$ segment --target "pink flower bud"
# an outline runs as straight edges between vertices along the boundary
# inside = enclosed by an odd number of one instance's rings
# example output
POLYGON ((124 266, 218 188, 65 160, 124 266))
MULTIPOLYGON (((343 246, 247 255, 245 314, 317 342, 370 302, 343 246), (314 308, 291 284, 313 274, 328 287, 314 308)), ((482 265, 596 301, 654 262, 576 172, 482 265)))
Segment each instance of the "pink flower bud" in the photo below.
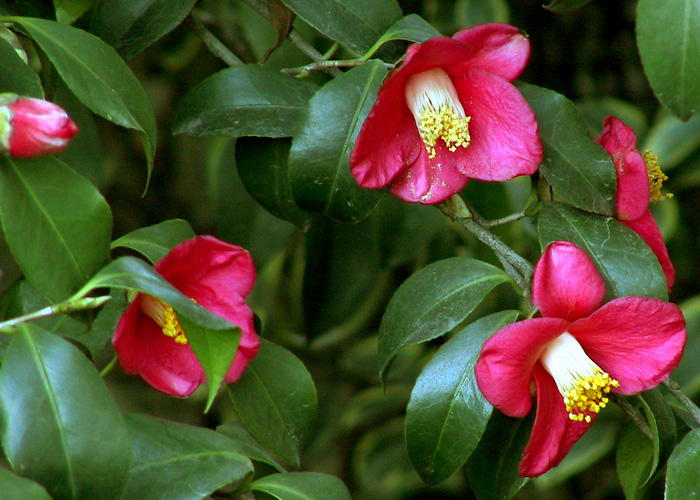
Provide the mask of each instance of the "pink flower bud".
POLYGON ((22 158, 34 158, 49 154, 57 153, 65 149, 70 141, 78 132, 78 127, 70 118, 65 110, 53 103, 43 100, 32 98, 20 98, 10 104, 6 104, 3 115, 9 118, 9 132, 3 148, 13 157, 22 158))

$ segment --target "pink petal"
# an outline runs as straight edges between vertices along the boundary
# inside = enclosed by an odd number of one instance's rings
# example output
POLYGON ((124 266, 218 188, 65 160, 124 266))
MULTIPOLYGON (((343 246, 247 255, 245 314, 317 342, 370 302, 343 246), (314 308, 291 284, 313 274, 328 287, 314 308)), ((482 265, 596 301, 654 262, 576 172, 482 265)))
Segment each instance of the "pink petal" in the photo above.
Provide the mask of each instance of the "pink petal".
POLYGON ((624 394, 634 394, 654 387, 667 378, 680 361, 686 340, 685 320, 680 309, 674 304, 660 300, 641 297, 625 297, 611 300, 587 318, 580 319, 571 324, 568 330, 579 342, 591 359, 621 384, 615 391, 624 394))
POLYGON ((507 325, 499 330, 485 342, 475 368, 476 379, 480 390, 491 404, 507 415, 515 417, 524 417, 530 410, 532 404, 530 386, 532 371, 547 343, 559 336, 566 330, 569 323, 563 320, 554 318, 534 318, 507 325))
POLYGON ((468 63, 469 68, 479 68, 500 76, 508 81, 512 81, 519 76, 527 64, 530 54, 530 46, 528 38, 521 33, 516 27, 510 25, 498 23, 480 25, 458 32, 452 38, 473 46, 478 50, 468 63))
POLYGON ((675 270, 669 256, 668 251, 659 228, 654 219, 650 211, 646 210, 644 214, 635 220, 625 221, 620 221, 634 231, 645 241, 657 257, 666 278, 669 294, 675 281, 675 270))
POLYGON ((649 180, 646 165, 641 155, 636 149, 636 137, 633 131, 619 119, 613 116, 607 116, 605 120, 601 134, 595 139, 611 156, 615 165, 617 177, 616 203, 619 220, 633 220, 641 216, 648 209, 649 201, 649 180))
POLYGON ((572 321, 589 315, 599 307, 605 295, 605 285, 603 280, 592 261, 585 252, 572 243, 564 241, 557 241, 549 244, 536 266, 533 278, 533 301, 543 316, 560 318, 572 321))
POLYGON ((448 161, 463 174, 471 178, 489 181, 504 181, 520 175, 531 175, 536 171, 542 159, 542 147, 538 133, 538 126, 533 111, 518 90, 510 83, 497 75, 480 70, 471 70, 460 78, 452 79, 466 114, 472 118, 469 124, 471 143, 467 148, 459 148, 447 158, 447 154, 441 158, 443 165, 448 161))
POLYGON ((572 421, 569 417, 562 397, 554 381, 541 364, 537 363, 533 370, 537 399, 537 413, 531 436, 519 467, 519 475, 523 477, 533 477, 541 475, 553 467, 557 466, 575 444, 594 422, 596 415, 591 413, 591 423, 572 421))
POLYGON ((117 324, 112 341, 118 356, 120 364, 124 372, 131 374, 138 374, 149 361, 151 353, 148 345, 144 345, 139 336, 140 325, 144 324, 145 320, 151 320, 142 311, 140 305, 141 297, 140 293, 136 298, 127 308, 117 324))

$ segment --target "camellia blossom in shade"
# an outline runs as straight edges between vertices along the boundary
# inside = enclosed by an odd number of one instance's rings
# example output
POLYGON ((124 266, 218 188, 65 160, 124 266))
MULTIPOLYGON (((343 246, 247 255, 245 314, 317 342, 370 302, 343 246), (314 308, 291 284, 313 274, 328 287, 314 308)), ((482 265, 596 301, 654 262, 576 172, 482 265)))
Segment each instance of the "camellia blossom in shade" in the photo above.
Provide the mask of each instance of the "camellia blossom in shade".
POLYGON ((34 158, 63 151, 78 131, 78 127, 70 118, 65 110, 54 103, 39 99, 22 97, 12 94, 0 94, 0 151, 5 152, 16 158, 34 158))
POLYGON ((496 23, 478 26, 458 32, 453 38, 438 37, 410 46, 401 66, 387 77, 379 91, 377 99, 358 136, 350 158, 351 171, 360 186, 367 188, 379 188, 389 185, 391 193, 406 201, 432 204, 440 202, 460 191, 470 178, 488 181, 504 181, 520 175, 529 175, 535 172, 542 159, 542 148, 533 111, 520 93, 511 83, 523 70, 531 53, 528 39, 513 26, 496 23))
POLYGON ((602 278, 586 253, 570 242, 558 241, 549 245, 537 264, 533 277, 533 301, 543 316, 504 326, 485 342, 475 368, 476 381, 486 399, 502 412, 513 417, 524 417, 532 408, 531 384, 533 380, 537 403, 535 423, 519 467, 520 476, 538 476, 557 465, 594 421, 598 413, 608 402, 608 392, 630 395, 652 388, 667 378, 680 361, 686 340, 685 322, 679 307, 661 300, 634 296, 617 298, 603 305, 605 286, 602 278))
MULTIPOLYGON (((253 287, 256 274, 251 255, 244 249, 209 236, 199 236, 175 246, 154 268, 179 291, 210 311, 241 328, 241 338, 235 358, 224 379, 225 384, 239 379, 249 361, 256 356, 259 348, 259 340, 254 330, 253 313, 244 300, 253 287)), ((124 313, 117 326, 113 341, 122 369, 127 373, 138 374, 153 387, 169 395, 184 397, 192 393, 201 383, 206 382, 204 371, 191 348, 175 313, 171 307, 153 296, 139 293, 124 313)))
POLYGON ((617 176, 617 184, 616 200, 618 220, 633 230, 647 243, 658 259, 666 278, 669 293, 675 281, 675 271, 659 228, 648 207, 651 202, 660 201, 671 195, 662 195, 660 191, 662 182, 667 177, 660 170, 656 157, 648 150, 642 154, 636 149, 636 137, 632 129, 612 115, 605 118, 601 134, 595 139, 611 156, 615 165, 617 176))

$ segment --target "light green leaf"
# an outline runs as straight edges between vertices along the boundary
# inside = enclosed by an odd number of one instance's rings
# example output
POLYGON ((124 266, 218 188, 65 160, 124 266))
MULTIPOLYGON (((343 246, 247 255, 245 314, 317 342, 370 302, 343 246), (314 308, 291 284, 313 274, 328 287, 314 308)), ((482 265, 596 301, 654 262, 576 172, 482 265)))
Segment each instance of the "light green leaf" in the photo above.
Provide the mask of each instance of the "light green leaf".
POLYGON ((348 489, 341 480, 331 475, 312 472, 293 472, 289 473, 273 474, 253 482, 250 487, 254 491, 264 492, 280 500, 351 500, 348 489))
POLYGON ((148 161, 149 178, 156 144, 156 127, 154 114, 148 97, 135 76, 119 55, 108 45, 97 37, 77 28, 51 21, 33 18, 17 17, 5 19, 20 24, 42 49, 72 92, 92 111, 115 124, 140 132, 148 161))
POLYGON ((312 379, 302 362, 287 350, 261 338, 260 352, 249 364, 241 377, 236 383, 229 386, 229 391, 236 410, 242 422, 255 438, 268 450, 274 453, 287 463, 299 467, 299 449, 310 433, 316 411, 317 401, 316 390, 312 379))
POLYGON ((377 203, 380 193, 359 187, 349 168, 349 157, 356 137, 376 98, 377 93, 387 71, 382 61, 371 61, 345 73, 328 83, 311 99, 298 133, 294 138, 289 157, 289 175, 293 195, 297 203, 302 209, 322 213, 337 220, 357 222, 367 216, 377 203))
POLYGON ((241 454, 236 444, 225 436, 209 429, 191 426, 142 415, 129 415, 126 419, 132 446, 132 463, 129 472, 129 480, 122 497, 123 500, 197 500, 230 483, 240 481, 253 472, 252 463, 241 454))
POLYGON ((17 330, 4 358, 0 375, 0 417, 3 449, 15 470, 45 486, 54 498, 82 500, 90 498, 119 499, 127 477, 130 449, 126 426, 102 379, 93 366, 79 350, 66 341, 31 324, 22 324, 17 330))
POLYGON ((667 0, 660 2, 653 0, 640 0, 637 5, 636 32, 639 53, 645 73, 657 98, 676 115, 684 121, 700 110, 700 4, 695 0, 667 0))
POLYGON ((406 411, 406 444, 409 457, 421 478, 429 485, 439 484, 447 479, 465 463, 479 442, 491 414, 492 407, 483 396, 477 386, 474 370, 483 343, 499 328, 516 320, 519 315, 518 311, 506 311, 488 316, 471 324, 443 345, 426 366, 417 380, 406 411))
POLYGON ((319 0, 312 2, 304 0, 282 0, 284 4, 315 29, 359 54, 365 53, 402 15, 401 8, 396 0, 319 0))
POLYGON ((148 46, 168 33, 179 25, 194 7, 196 0, 131 0, 127 2, 120 0, 100 0, 93 12, 90 31, 116 49, 119 54, 126 59, 132 58, 148 46))
POLYGON ((309 100, 318 87, 307 81, 291 77, 271 69, 252 64, 223 70, 204 80, 186 97, 175 119, 172 131, 176 134, 186 134, 204 136, 245 136, 286 137, 294 135, 309 100))
POLYGON ((402 347, 419 343, 435 338, 449 331, 465 319, 493 288, 500 284, 511 281, 510 277, 500 269, 480 261, 464 257, 453 257, 433 263, 415 273, 401 285, 392 298, 386 310, 380 326, 378 355, 381 378, 385 379, 390 361, 402 347))
POLYGON ((55 158, 48 156, 33 160, 15 160, 7 157, 0 160, 0 217, 7 242, 18 264, 29 281, 53 303, 67 298, 109 260, 109 241, 111 237, 112 221, 110 209, 103 197, 91 183, 55 158))
POLYGON ((187 221, 180 219, 172 219, 148 227, 140 228, 125 235, 112 242, 111 247, 113 249, 120 247, 129 248, 138 252, 145 256, 152 263, 156 263, 166 256, 171 249, 178 244, 194 237, 196 235, 187 221))
POLYGON ((693 429, 682 440, 675 449, 669 459, 667 472, 665 500, 685 500, 696 497, 700 491, 700 476, 697 472, 700 468, 700 429, 693 429))

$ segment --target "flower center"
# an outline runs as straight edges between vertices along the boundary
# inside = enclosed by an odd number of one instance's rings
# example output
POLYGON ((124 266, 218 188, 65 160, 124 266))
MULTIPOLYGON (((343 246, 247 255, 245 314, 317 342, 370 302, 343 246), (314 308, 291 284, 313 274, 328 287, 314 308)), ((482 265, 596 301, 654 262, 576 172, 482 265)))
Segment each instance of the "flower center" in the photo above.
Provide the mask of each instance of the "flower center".
POLYGON ((149 295, 144 295, 140 305, 143 312, 155 321, 161 328, 163 334, 173 339, 177 344, 187 344, 188 342, 174 309, 157 298, 149 295))
POLYGON ((448 74, 440 68, 435 68, 414 75, 407 80, 405 91, 407 104, 414 116, 419 133, 431 158, 436 156, 435 146, 438 139, 442 139, 449 151, 454 152, 459 147, 468 147, 471 140, 468 124, 472 117, 467 116, 460 102, 455 88, 448 74))
POLYGON ((650 192, 650 201, 654 203, 673 197, 672 193, 663 194, 661 193, 662 183, 669 179, 662 171, 658 163, 658 157, 652 154, 650 150, 645 150, 642 154, 647 170, 649 178, 650 192))
POLYGON ((619 382, 613 379, 588 357, 576 339, 569 333, 565 332, 547 345, 540 358, 544 367, 553 377, 562 396, 571 420, 591 422, 591 417, 588 413, 597 413, 606 406, 609 400, 605 395, 609 393, 612 387, 619 387, 619 382))

